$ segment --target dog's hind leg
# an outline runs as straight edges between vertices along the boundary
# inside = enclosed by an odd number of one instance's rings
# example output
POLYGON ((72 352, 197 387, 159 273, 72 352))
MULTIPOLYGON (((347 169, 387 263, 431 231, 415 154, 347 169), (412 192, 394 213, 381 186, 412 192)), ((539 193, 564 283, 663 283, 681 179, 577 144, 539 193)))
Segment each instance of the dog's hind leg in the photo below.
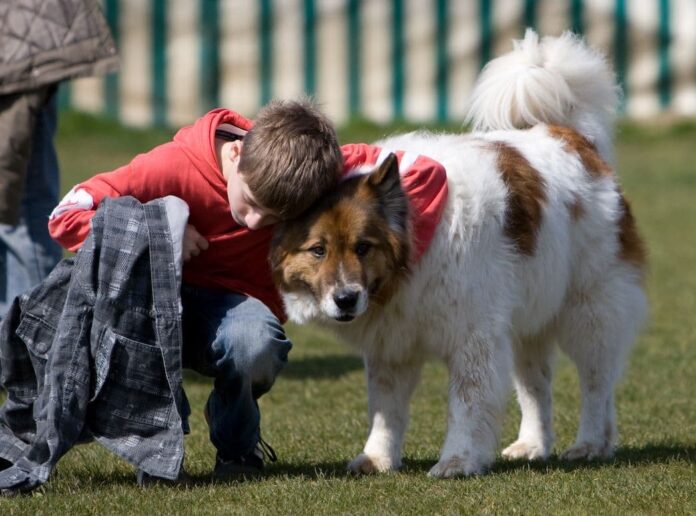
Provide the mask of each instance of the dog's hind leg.
POLYGON ((548 458, 552 448, 554 438, 552 428, 552 402, 551 383, 555 344, 548 330, 533 338, 522 339, 514 343, 514 371, 513 378, 522 417, 517 440, 502 451, 503 456, 510 459, 525 459, 532 460, 548 458))
POLYGON ((614 390, 623 368, 629 350, 647 310, 647 304, 642 290, 635 279, 619 272, 595 284, 591 290, 571 294, 560 320, 559 345, 571 358, 577 367, 582 395, 580 422, 575 443, 564 452, 562 457, 569 460, 580 459, 606 458, 612 456, 617 437, 617 431, 614 401, 614 390))
POLYGON ((456 476, 478 474, 484 472, 494 460, 509 387, 512 351, 507 335, 489 336, 474 332, 468 335, 465 341, 456 346, 448 360, 450 377, 447 433, 438 463, 429 472, 430 476, 445 478, 456 476))
POLYGON ((369 436, 362 453, 349 463, 348 470, 358 474, 382 472, 398 469, 401 465, 402 446, 408 421, 409 402, 414 389, 419 380, 422 364, 421 360, 396 364, 392 364, 373 358, 365 357, 365 361, 368 390, 368 408, 370 423, 369 436))

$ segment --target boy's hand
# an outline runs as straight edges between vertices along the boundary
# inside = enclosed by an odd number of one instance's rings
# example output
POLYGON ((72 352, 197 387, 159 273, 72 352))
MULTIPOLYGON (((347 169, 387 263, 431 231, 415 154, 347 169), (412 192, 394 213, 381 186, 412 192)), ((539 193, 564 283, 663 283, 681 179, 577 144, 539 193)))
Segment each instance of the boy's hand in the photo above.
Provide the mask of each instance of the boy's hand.
POLYGON ((209 245, 206 239, 196 230, 194 226, 187 224, 183 239, 183 248, 182 253, 183 261, 186 262, 190 260, 193 256, 198 256, 202 250, 207 250, 209 245))

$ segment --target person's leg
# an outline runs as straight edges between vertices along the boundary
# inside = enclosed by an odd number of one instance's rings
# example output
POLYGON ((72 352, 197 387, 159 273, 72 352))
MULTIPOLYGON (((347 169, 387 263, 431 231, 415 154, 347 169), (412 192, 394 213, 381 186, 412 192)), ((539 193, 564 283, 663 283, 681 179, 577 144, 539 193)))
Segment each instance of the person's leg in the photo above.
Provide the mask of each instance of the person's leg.
POLYGON ((59 186, 59 174, 58 163, 53 141, 57 123, 56 95, 54 91, 49 93, 45 103, 36 114, 24 190, 22 197, 19 222, 15 225, 0 224, 0 320, 14 298, 42 281, 61 259, 62 253, 60 246, 52 240, 48 232, 48 216, 58 202, 59 186))
POLYGON ((52 239, 48 231, 48 217, 59 201, 60 180, 58 159, 54 143, 57 126, 57 87, 50 92, 45 105, 38 115, 34 133, 34 139, 27 177, 27 182, 22 203, 22 214, 32 245, 32 266, 34 267, 33 278, 37 283, 47 276, 62 258, 62 250, 59 244, 52 239))
POLYGON ((211 440, 218 451, 218 458, 223 461, 235 460, 254 452, 260 438, 260 416, 257 399, 271 388, 277 375, 285 364, 291 344, 287 338, 280 323, 267 306, 257 299, 238 294, 213 291, 185 286, 182 290, 182 300, 184 308, 184 366, 215 377, 215 384, 206 407, 211 440))

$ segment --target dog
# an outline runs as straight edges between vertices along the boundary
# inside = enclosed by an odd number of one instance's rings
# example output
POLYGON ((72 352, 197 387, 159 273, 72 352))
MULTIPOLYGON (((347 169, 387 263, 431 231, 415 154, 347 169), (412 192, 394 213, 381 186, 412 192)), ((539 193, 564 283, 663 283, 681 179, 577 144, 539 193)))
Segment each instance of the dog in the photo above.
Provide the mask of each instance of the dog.
POLYGON ((438 461, 428 473, 442 478, 484 473, 495 460, 501 426, 512 377, 522 414, 518 438, 501 452, 508 459, 548 459, 553 449, 551 382, 556 343, 573 360, 579 375, 582 398, 580 420, 575 441, 561 456, 567 460, 611 457, 617 438, 614 389, 648 308, 644 287, 646 250, 612 168, 612 127, 619 91, 604 58, 572 34, 541 39, 530 30, 511 52, 495 59, 484 68, 472 95, 469 117, 474 130, 467 134, 435 134, 422 131, 390 137, 376 144, 380 149, 392 149, 429 156, 445 167, 449 194, 429 247, 417 261, 413 259, 412 209, 400 183, 398 158, 389 153, 368 173, 350 173, 337 189, 301 217, 278 226, 271 245, 270 264, 290 320, 300 323, 314 321, 329 327, 363 353, 368 387, 370 430, 364 449, 347 467, 355 473, 386 472, 400 467, 410 399, 426 357, 436 357, 445 362, 449 375, 447 433, 438 461))

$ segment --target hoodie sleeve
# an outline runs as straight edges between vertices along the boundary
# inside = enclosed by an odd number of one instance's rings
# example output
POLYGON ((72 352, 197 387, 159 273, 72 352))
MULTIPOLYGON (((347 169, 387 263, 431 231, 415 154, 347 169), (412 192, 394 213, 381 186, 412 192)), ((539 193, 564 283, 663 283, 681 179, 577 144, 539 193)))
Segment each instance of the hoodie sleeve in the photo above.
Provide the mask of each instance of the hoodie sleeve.
POLYGON ((63 247, 71 251, 78 251, 90 231, 90 222, 98 206, 104 198, 130 195, 142 202, 147 202, 155 198, 170 194, 177 195, 177 186, 172 174, 168 173, 167 163, 171 163, 171 153, 175 151, 175 144, 169 143, 157 147, 148 153, 136 156, 130 163, 113 171, 99 174, 73 187, 53 210, 49 217, 48 227, 51 237, 63 247))

